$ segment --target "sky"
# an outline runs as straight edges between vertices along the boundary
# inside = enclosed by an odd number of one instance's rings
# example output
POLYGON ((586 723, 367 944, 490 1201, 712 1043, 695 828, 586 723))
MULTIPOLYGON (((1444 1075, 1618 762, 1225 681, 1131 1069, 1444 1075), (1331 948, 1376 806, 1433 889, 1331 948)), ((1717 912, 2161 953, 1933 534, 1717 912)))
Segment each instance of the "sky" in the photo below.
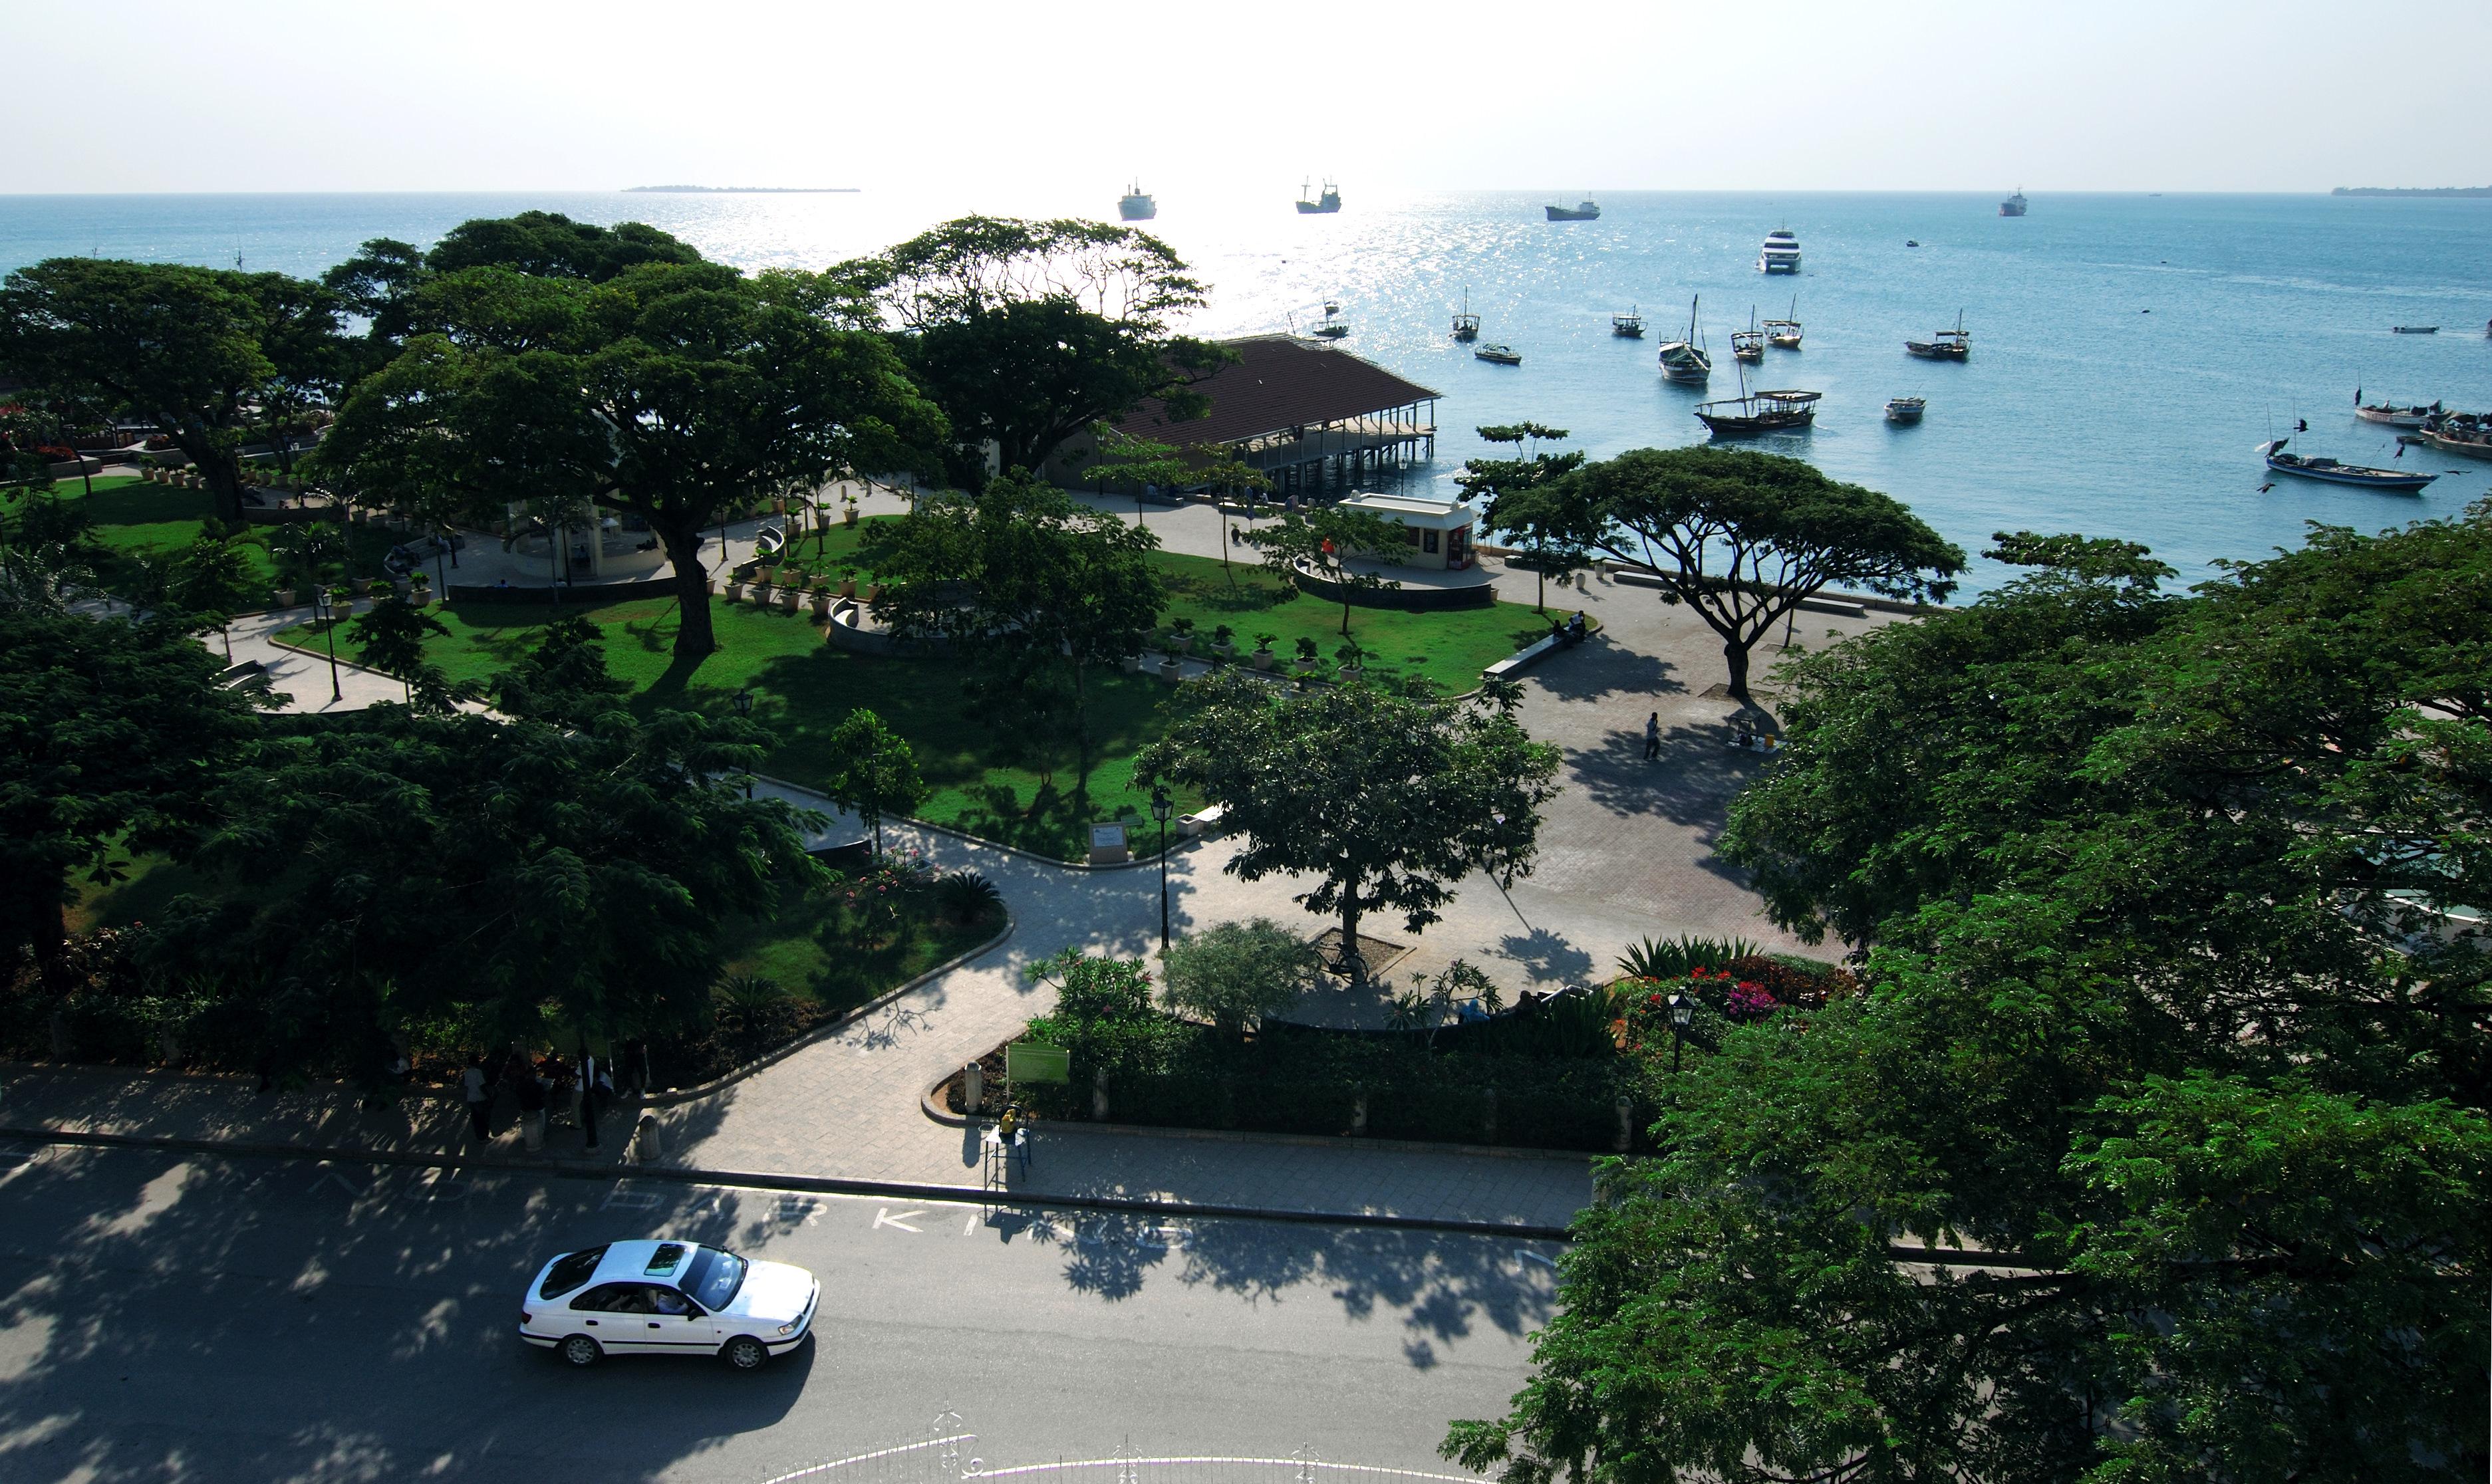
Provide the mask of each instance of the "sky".
POLYGON ((2430 5, 2390 25, 2377 7, 2260 0, 1680 3, 1371 3, 1254 0, 1247 4, 841 3, 402 0, 0 1, 0 57, 10 57, 0 193, 592 190, 663 183, 905 189, 934 180, 994 195, 993 208, 1137 177, 1158 192, 1293 192, 1305 175, 1354 178, 1364 191, 1619 190, 2324 191, 2338 184, 2492 185, 2492 120, 2473 73, 2492 50, 2492 5, 2430 5))

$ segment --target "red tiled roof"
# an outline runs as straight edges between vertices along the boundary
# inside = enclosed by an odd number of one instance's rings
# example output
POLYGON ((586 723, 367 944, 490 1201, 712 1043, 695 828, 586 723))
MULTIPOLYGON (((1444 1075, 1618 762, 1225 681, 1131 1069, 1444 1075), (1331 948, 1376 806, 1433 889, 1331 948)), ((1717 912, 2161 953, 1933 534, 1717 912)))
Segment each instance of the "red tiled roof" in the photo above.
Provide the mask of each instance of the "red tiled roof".
POLYGON ((1439 397, 1439 393, 1402 378, 1366 359, 1330 345, 1285 335, 1265 335, 1222 342, 1240 357, 1195 386, 1212 401, 1206 417, 1169 423, 1161 401, 1145 401, 1116 425, 1127 435, 1180 447, 1231 443, 1289 430, 1374 413, 1439 397))

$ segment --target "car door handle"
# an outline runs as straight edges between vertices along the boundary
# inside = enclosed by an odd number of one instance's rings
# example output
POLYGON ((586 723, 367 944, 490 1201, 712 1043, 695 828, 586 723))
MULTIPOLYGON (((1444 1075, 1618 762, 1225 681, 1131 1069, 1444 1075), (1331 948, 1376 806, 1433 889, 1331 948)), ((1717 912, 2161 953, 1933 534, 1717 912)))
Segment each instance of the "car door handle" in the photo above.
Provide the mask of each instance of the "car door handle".
POLYGON ((599 1321, 592 1319, 584 1321, 589 1327, 596 1327, 599 1321))
POLYGON ((647 1323, 647 1327, 652 1328, 661 1328, 662 1326, 659 1321, 652 1321, 647 1323))

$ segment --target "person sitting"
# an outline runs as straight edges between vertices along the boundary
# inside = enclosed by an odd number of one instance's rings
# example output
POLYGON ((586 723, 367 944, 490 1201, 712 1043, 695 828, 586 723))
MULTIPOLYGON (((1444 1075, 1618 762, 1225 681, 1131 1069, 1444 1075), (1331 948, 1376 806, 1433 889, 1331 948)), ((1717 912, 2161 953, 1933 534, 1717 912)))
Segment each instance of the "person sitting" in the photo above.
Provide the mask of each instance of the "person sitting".
POLYGON ((655 1313, 672 1316, 687 1316, 691 1313, 689 1301, 679 1292, 671 1289, 656 1288, 649 1291, 655 1313))
POLYGON ((1755 741, 1754 734, 1748 724, 1741 722, 1736 727, 1733 745, 1743 750, 1752 749, 1755 741))

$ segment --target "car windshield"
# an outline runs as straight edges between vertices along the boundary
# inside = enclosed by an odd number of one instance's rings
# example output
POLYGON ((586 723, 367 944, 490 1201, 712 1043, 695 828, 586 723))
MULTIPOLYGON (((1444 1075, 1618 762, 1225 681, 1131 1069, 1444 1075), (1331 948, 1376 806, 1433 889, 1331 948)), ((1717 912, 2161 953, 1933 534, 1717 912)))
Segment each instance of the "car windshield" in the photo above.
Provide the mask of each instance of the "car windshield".
POLYGON ((681 1285, 683 1291, 693 1295, 705 1309, 716 1311, 724 1308, 732 1300, 744 1280, 749 1265, 746 1260, 719 1249, 702 1247, 694 1259, 681 1285))
POLYGON ((549 1299, 580 1287, 595 1273, 607 1251, 605 1245, 561 1256, 551 1265, 539 1291, 539 1297, 549 1299))

